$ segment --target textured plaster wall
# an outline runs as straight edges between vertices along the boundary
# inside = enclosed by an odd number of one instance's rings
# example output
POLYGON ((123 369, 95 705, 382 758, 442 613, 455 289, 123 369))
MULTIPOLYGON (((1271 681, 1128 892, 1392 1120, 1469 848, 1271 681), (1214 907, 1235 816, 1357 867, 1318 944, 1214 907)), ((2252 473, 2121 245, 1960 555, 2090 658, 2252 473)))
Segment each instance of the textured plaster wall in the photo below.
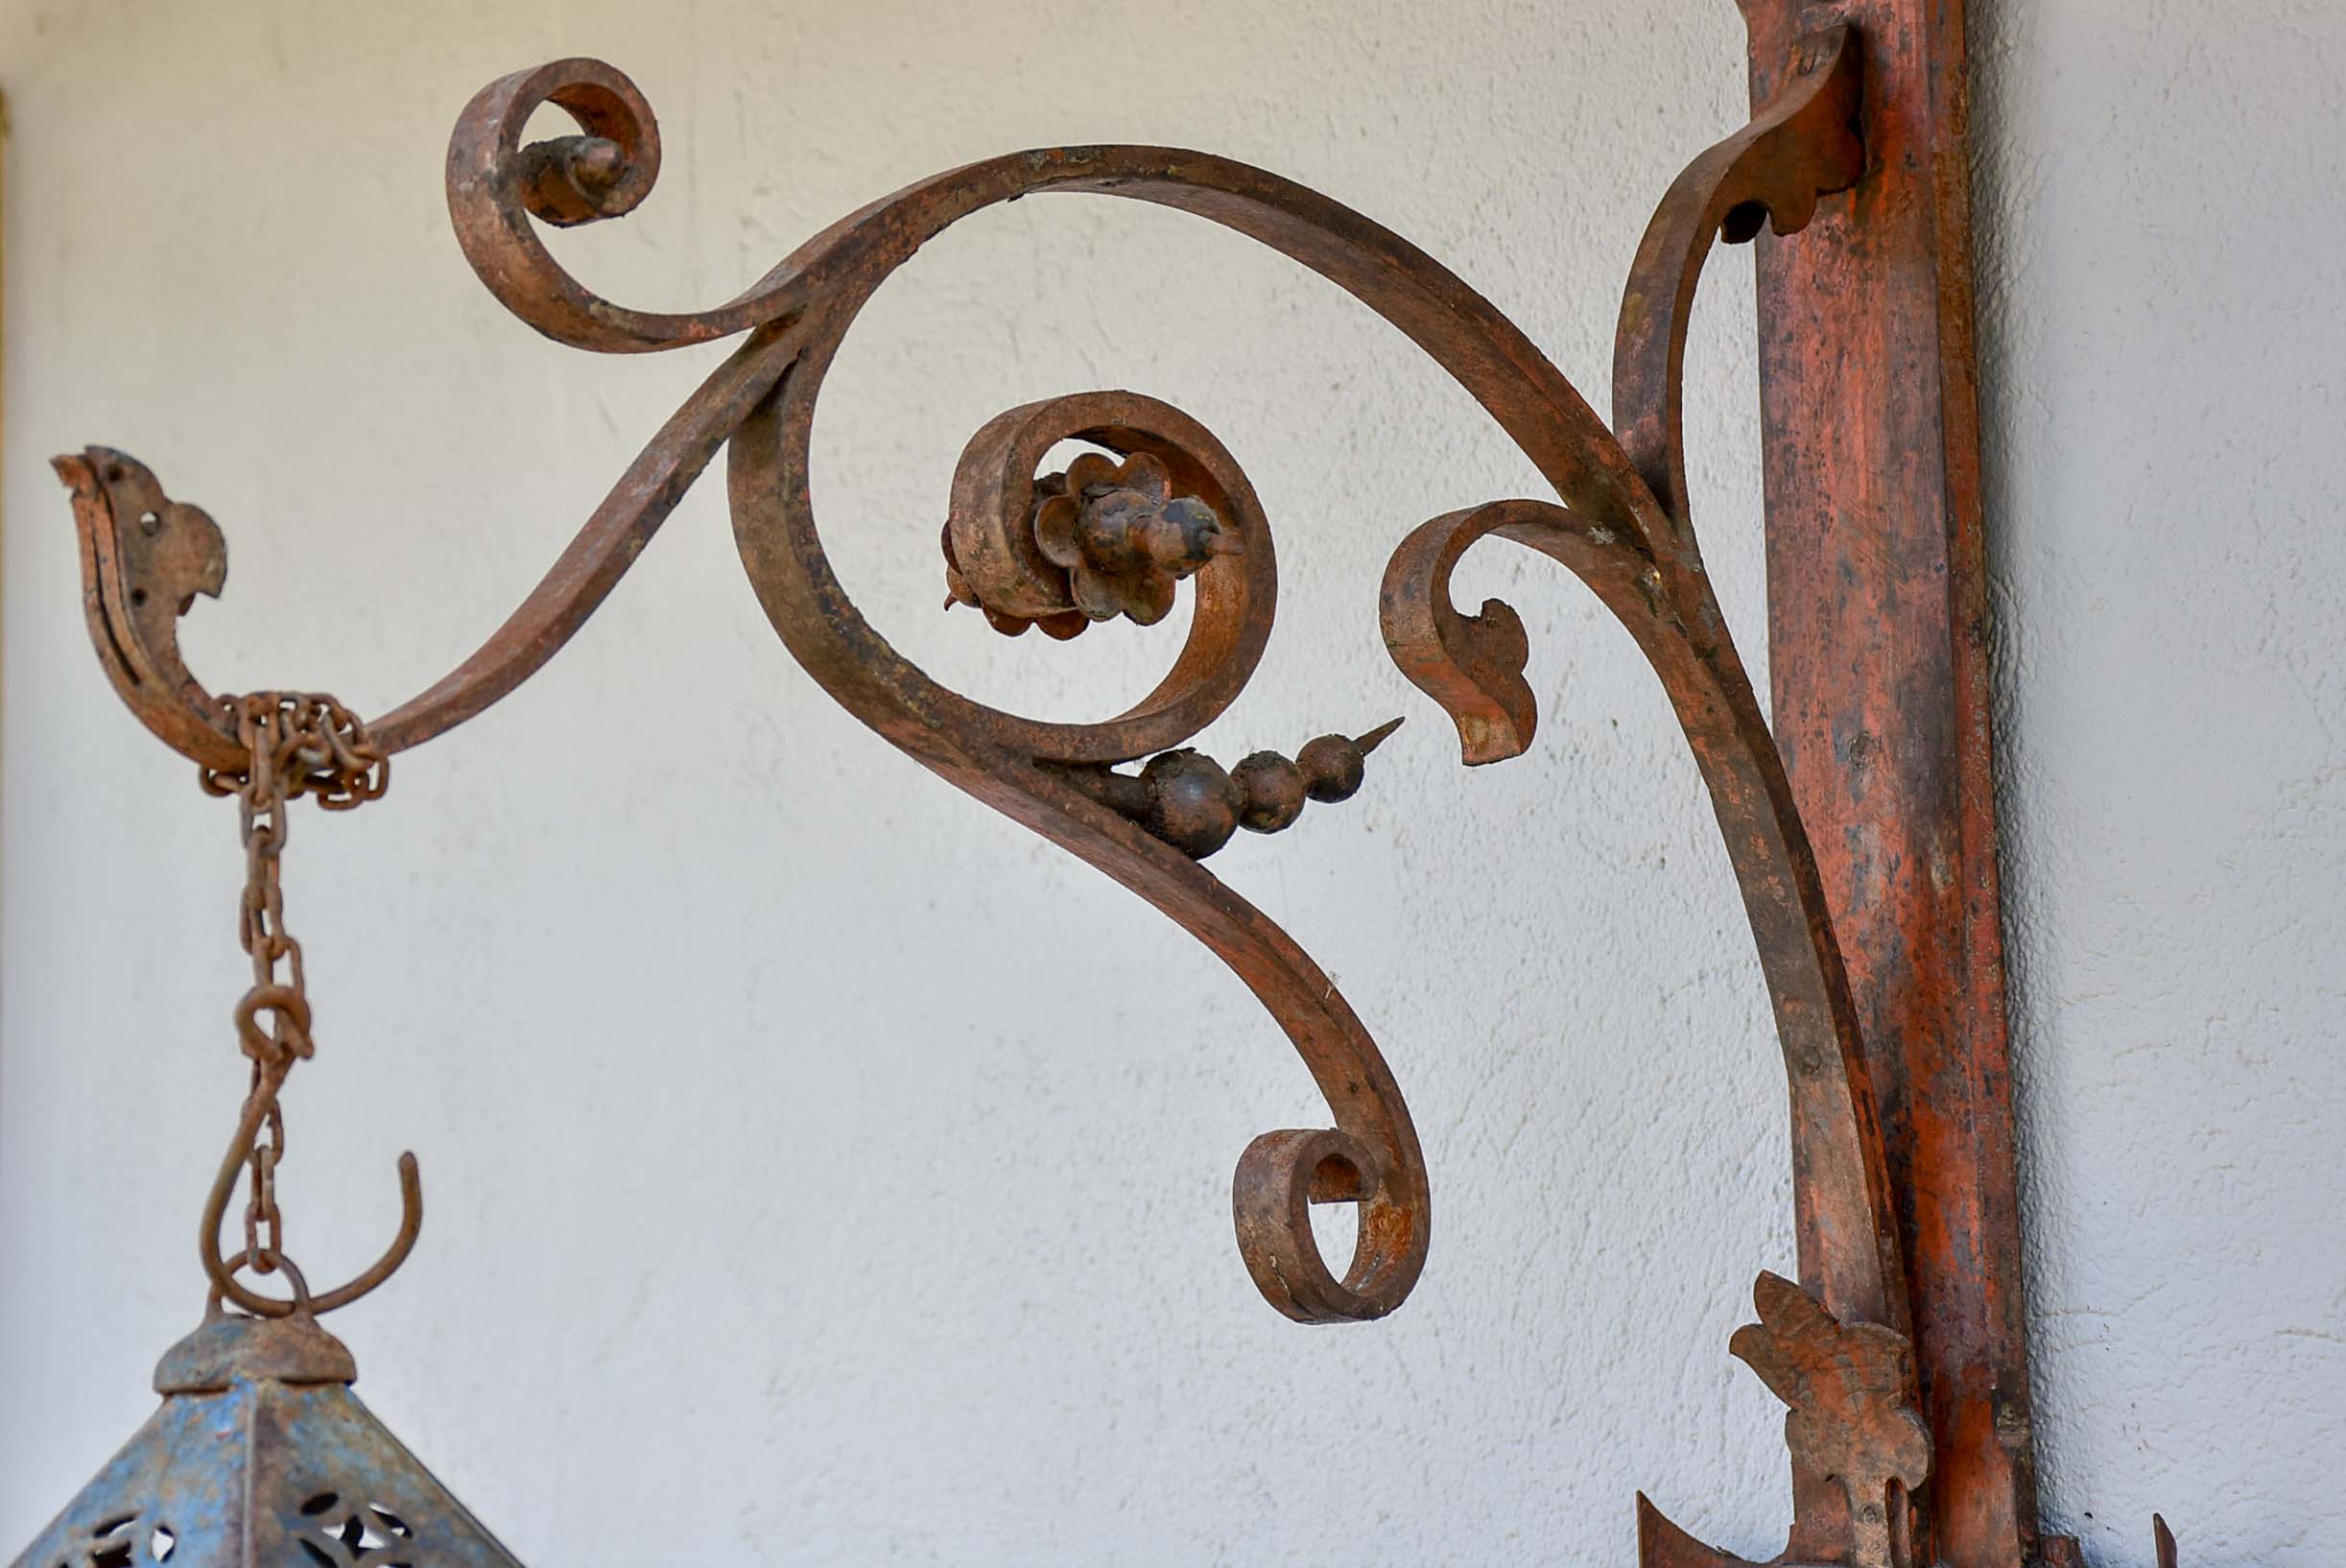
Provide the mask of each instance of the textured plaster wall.
POLYGON ((2050 1511, 2101 1561, 2145 1561, 2145 1514, 2162 1509, 2193 1564, 2336 1564, 2346 1553, 2336 1457, 2346 1444, 2346 10, 2327 0, 2261 0, 2216 9, 2118 0, 1989 4, 1977 35, 1984 392, 1999 642, 2007 907, 2015 989, 2040 1458, 2050 1511))
MULTIPOLYGON (((1777 1409, 1723 1350, 1757 1268, 1789 1266, 1781 1088, 1755 965, 1691 762, 1628 642, 1560 575, 1495 554, 1460 582, 1524 610, 1548 725, 1533 758, 1474 774, 1378 647, 1373 590, 1389 545, 1426 515, 1535 487, 1529 468, 1399 336, 1291 264, 1184 216, 1088 198, 1019 203, 952 232, 884 290, 841 357, 818 431, 817 500, 848 586, 896 644, 972 693, 1057 717, 1112 712, 1161 669, 1171 631, 1008 644, 936 607, 936 525, 960 441, 1003 406, 1084 386, 1135 386, 1197 414, 1246 464, 1280 533, 1283 619, 1253 690, 1203 741, 1223 756, 1408 713, 1359 799, 1215 863, 1321 959, 1382 1039, 1413 1106, 1437 1186, 1434 1259, 1409 1307, 1379 1326, 1300 1330, 1259 1303, 1228 1240, 1227 1174, 1248 1136, 1322 1117, 1290 1049, 1239 986, 1146 906, 932 778, 839 712, 789 663, 743 582, 714 485, 695 495, 591 629, 525 692, 402 764, 390 800, 348 819, 300 814, 287 885, 320 1002, 320 1058, 296 1078, 287 1183, 294 1247, 323 1275, 370 1256, 389 1225, 392 1155, 416 1148, 433 1205, 422 1250, 394 1287, 342 1318, 369 1401, 528 1560, 632 1568, 694 1556, 782 1564, 1624 1561, 1639 1485, 1697 1532, 1760 1556, 1782 1540, 1777 1409)), ((445 128, 475 86, 519 64, 592 52, 629 69, 663 114, 668 172, 638 217, 563 247, 607 293, 652 306, 711 301, 870 196, 988 150, 1106 137, 1206 145, 1282 169, 1398 226, 1486 291, 1601 402, 1613 299, 1648 205, 1685 156, 1741 120, 1740 30, 1729 6, 1195 4, 187 5, 12 1, 0 11, 0 86, 10 97, 4 709, 0 757, 0 1541, 26 1538, 146 1413, 145 1367, 201 1305, 186 1233, 237 1100, 234 822, 113 703, 81 632, 66 509, 41 460, 89 440, 127 446, 226 528, 231 588, 184 623, 191 664, 219 688, 318 684, 376 711, 436 677, 491 628, 712 357, 607 362, 557 348, 502 316, 458 258, 437 191, 445 128)), ((2048 1509, 2113 1563, 2146 1560, 2146 1510, 2166 1508, 2201 1561, 2314 1565, 2346 1524, 2322 1467, 2346 1399, 2337 937, 2342 843, 2338 384, 2338 21, 2315 6, 2197 12, 2079 4, 2011 9, 1986 29, 1981 208, 2017 975, 2048 1509)), ((1700 307, 1690 404, 1696 494, 1723 599, 1756 638, 1758 547, 1747 270, 1730 256, 1700 307)))

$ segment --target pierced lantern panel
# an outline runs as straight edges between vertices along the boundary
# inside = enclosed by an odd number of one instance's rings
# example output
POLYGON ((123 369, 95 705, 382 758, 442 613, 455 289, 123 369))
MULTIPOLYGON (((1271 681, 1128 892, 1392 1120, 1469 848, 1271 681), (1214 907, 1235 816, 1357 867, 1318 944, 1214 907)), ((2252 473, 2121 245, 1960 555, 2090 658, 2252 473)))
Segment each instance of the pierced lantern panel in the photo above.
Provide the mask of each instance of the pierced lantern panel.
POLYGON ((350 1389, 357 1371, 346 1348, 305 1315, 267 1320, 214 1312, 201 1328, 165 1356, 155 1375, 162 1407, 15 1562, 13 1568, 506 1568, 519 1563, 367 1409, 350 1389))

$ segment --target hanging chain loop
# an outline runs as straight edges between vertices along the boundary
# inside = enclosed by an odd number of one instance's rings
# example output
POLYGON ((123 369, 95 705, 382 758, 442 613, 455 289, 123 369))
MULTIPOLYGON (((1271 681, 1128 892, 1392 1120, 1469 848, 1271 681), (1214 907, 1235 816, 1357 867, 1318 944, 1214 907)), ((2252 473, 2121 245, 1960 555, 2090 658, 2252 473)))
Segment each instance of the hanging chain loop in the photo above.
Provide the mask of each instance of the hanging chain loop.
POLYGON ((248 1161, 249 1198, 244 1216, 245 1265, 257 1273, 274 1273, 284 1250, 283 1222, 276 1196, 276 1174, 288 1148, 278 1092, 294 1065, 315 1054, 301 946, 285 926, 280 872, 292 801, 309 795, 326 810, 347 810, 381 796, 389 785, 389 761, 374 747, 363 720, 323 694, 258 692, 230 701, 248 761, 241 772, 201 769, 200 780, 207 794, 237 797, 247 869, 239 915, 239 943, 251 961, 251 985, 236 1007, 235 1021, 240 1047, 252 1065, 245 1114, 262 1113, 248 1161))

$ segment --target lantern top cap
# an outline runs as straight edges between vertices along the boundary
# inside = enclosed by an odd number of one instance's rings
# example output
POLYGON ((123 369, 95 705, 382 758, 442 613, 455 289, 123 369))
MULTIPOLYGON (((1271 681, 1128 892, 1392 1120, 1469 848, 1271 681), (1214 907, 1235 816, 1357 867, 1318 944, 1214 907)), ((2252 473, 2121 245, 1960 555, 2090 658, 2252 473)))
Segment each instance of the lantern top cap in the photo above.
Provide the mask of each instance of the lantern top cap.
POLYGON ((159 1362, 154 1374, 154 1390, 163 1395, 222 1392, 237 1384, 270 1381, 296 1386, 355 1383, 356 1362, 347 1348, 305 1311, 272 1319, 224 1312, 215 1302, 199 1328, 172 1347, 159 1362))

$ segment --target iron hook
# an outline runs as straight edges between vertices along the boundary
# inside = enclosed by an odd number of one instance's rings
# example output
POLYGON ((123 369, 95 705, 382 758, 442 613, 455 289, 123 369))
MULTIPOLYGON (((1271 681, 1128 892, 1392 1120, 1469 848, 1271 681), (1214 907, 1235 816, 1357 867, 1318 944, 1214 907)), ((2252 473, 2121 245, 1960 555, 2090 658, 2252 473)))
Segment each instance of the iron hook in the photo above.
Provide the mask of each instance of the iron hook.
MULTIPOLYGON (((256 1317, 282 1318, 296 1312, 301 1302, 262 1296, 236 1280, 233 1267, 223 1254, 218 1236, 235 1187, 257 1144, 260 1128, 274 1105, 285 1076, 283 1067, 264 1070, 249 1101, 209 1191, 199 1231, 199 1254, 215 1292, 256 1317)), ((397 1162, 402 1215, 397 1232, 386 1252, 372 1265, 342 1286, 308 1298, 309 1311, 320 1316, 355 1302, 387 1281, 405 1262, 418 1239, 423 1214, 419 1171, 414 1152, 402 1152, 397 1162)))

